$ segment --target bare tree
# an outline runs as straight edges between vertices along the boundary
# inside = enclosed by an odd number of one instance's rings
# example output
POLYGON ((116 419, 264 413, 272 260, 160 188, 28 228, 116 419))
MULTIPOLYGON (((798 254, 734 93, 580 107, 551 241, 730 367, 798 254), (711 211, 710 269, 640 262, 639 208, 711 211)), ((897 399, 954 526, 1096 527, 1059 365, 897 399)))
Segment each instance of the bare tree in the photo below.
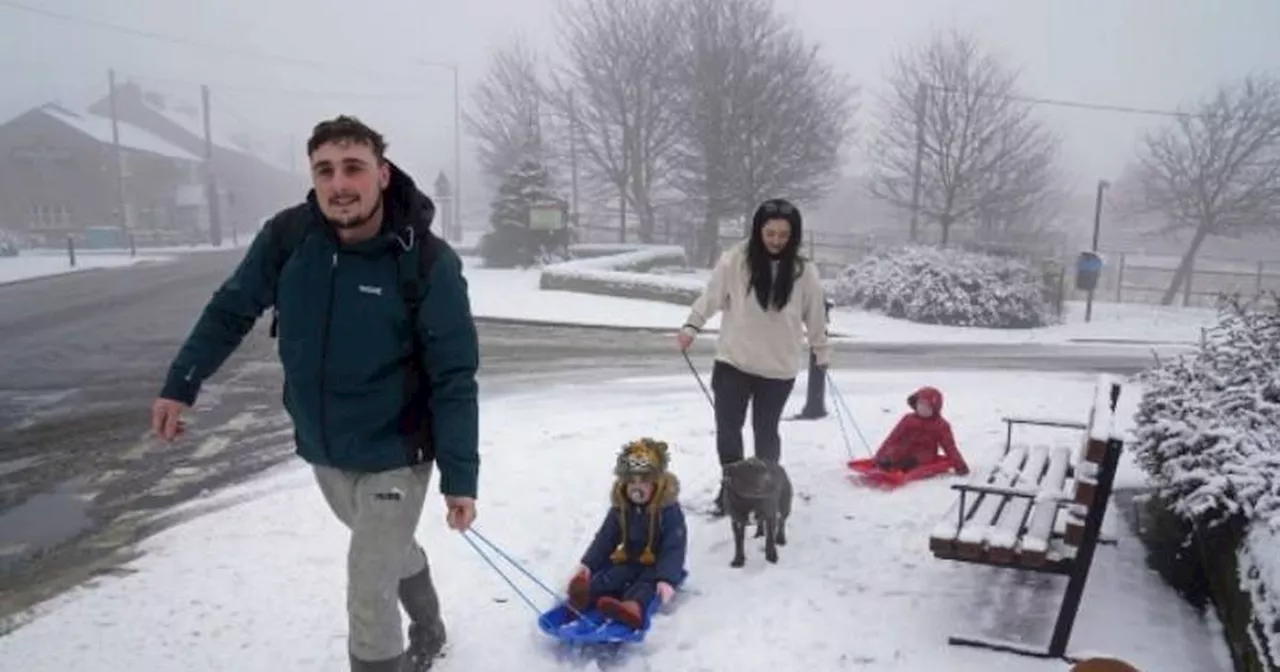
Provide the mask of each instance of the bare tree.
POLYGON ((542 144, 542 107, 545 93, 539 70, 538 53, 522 37, 517 37, 492 54, 486 75, 473 91, 471 110, 466 113, 466 123, 470 132, 478 140, 478 161, 486 177, 495 184, 500 183, 526 153, 544 162, 549 159, 542 144))
POLYGON ((1195 112, 1180 116, 1171 126, 1149 135, 1139 153, 1141 189, 1146 203, 1166 215, 1170 229, 1193 230, 1193 236, 1161 303, 1171 304, 1180 287, 1189 279, 1192 264, 1201 245, 1210 236, 1235 236, 1250 230, 1280 227, 1280 81, 1272 76, 1254 76, 1221 88, 1213 97, 1198 104, 1195 112))
MULTIPOLYGON (((878 130, 871 144, 873 167, 870 193, 900 208, 917 208, 921 218, 940 224, 942 245, 947 243, 954 223, 972 223, 984 212, 1024 213, 1033 211, 1055 185, 1059 140, 1032 116, 1032 105, 1017 99, 1017 75, 990 55, 981 52, 974 38, 957 32, 939 33, 921 46, 896 56, 888 78, 890 87, 878 115, 878 130)), ((912 239, 916 238, 916 223, 913 216, 912 239)))
MULTIPOLYGON (((559 13, 560 43, 565 60, 552 77, 555 84, 554 101, 562 117, 570 119, 577 133, 586 177, 615 187, 623 206, 631 206, 639 222, 639 239, 652 242, 655 229, 655 198, 664 185, 672 152, 678 138, 674 112, 678 93, 673 85, 673 74, 678 62, 675 0, 566 0, 559 13)), ((625 215, 621 236, 626 236, 625 215)))
POLYGON ((817 49, 806 44, 801 35, 774 11, 771 0, 690 0, 683 5, 679 117, 682 140, 677 157, 677 186, 701 205, 704 212, 698 256, 712 263, 717 252, 720 222, 727 218, 741 219, 765 198, 782 196, 799 202, 824 196, 836 179, 851 132, 856 90, 822 61, 817 49))

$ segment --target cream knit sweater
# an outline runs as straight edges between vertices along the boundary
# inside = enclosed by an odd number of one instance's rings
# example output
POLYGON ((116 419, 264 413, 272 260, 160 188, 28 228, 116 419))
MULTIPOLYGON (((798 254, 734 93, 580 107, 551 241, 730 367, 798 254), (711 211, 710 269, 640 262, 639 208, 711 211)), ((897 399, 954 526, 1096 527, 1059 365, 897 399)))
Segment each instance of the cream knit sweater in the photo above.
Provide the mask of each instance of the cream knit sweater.
POLYGON ((806 336, 820 366, 827 366, 830 350, 826 330, 826 315, 824 293, 816 265, 810 261, 805 261, 803 273, 796 279, 789 301, 783 310, 763 310, 757 298, 749 290, 750 274, 746 258, 747 241, 736 244, 721 256, 705 289, 693 304, 684 328, 687 333, 695 334, 718 313, 722 313, 716 358, 747 373, 771 379, 792 379, 807 364, 803 344, 806 336))

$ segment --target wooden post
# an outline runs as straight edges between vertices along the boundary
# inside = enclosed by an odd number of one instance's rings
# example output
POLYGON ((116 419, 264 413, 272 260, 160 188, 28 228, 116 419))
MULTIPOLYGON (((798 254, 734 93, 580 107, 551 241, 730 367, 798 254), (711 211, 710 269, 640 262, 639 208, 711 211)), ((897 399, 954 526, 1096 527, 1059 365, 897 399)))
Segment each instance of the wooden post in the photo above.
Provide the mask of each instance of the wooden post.
POLYGON ((67 234, 67 248, 70 267, 74 268, 76 265, 76 259, 73 238, 71 234, 67 234))

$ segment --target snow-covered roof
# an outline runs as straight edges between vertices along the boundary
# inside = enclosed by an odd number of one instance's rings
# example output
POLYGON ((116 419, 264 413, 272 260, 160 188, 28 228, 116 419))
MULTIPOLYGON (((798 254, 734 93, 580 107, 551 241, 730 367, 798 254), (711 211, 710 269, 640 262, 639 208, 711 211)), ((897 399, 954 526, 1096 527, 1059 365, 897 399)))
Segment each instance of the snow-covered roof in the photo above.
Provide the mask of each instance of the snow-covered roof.
MULTIPOLYGON (((146 152, 185 161, 199 162, 203 159, 140 128, 120 121, 118 127, 120 145, 131 150, 146 152)), ((41 112, 85 134, 102 143, 109 144, 113 143, 112 124, 111 119, 86 112, 78 113, 56 104, 47 104, 40 108, 41 112)))
MULTIPOLYGON (((215 147, 248 155, 277 169, 292 172, 292 167, 282 155, 281 147, 273 146, 263 141, 259 132, 245 131, 243 123, 236 127, 229 127, 224 117, 215 116, 211 126, 212 142, 215 147)), ((204 138, 203 112, 198 105, 153 92, 142 92, 141 101, 146 108, 170 121, 195 137, 204 138)))

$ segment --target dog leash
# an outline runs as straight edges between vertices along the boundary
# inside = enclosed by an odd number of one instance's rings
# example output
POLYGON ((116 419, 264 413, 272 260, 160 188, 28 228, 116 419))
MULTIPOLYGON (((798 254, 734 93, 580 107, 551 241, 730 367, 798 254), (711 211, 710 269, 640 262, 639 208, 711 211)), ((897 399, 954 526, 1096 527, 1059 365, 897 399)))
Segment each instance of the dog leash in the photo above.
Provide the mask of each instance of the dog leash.
POLYGON ((836 415, 849 457, 854 458, 852 442, 845 427, 844 419, 847 415, 849 422, 870 457, 874 454, 871 447, 855 421, 852 413, 836 385, 832 376, 828 370, 825 376, 835 404, 836 415))
POLYGON ((709 390, 703 381, 700 373, 690 358, 686 350, 682 350, 682 355, 687 365, 697 381, 713 411, 715 410, 715 404, 712 396, 709 390))

